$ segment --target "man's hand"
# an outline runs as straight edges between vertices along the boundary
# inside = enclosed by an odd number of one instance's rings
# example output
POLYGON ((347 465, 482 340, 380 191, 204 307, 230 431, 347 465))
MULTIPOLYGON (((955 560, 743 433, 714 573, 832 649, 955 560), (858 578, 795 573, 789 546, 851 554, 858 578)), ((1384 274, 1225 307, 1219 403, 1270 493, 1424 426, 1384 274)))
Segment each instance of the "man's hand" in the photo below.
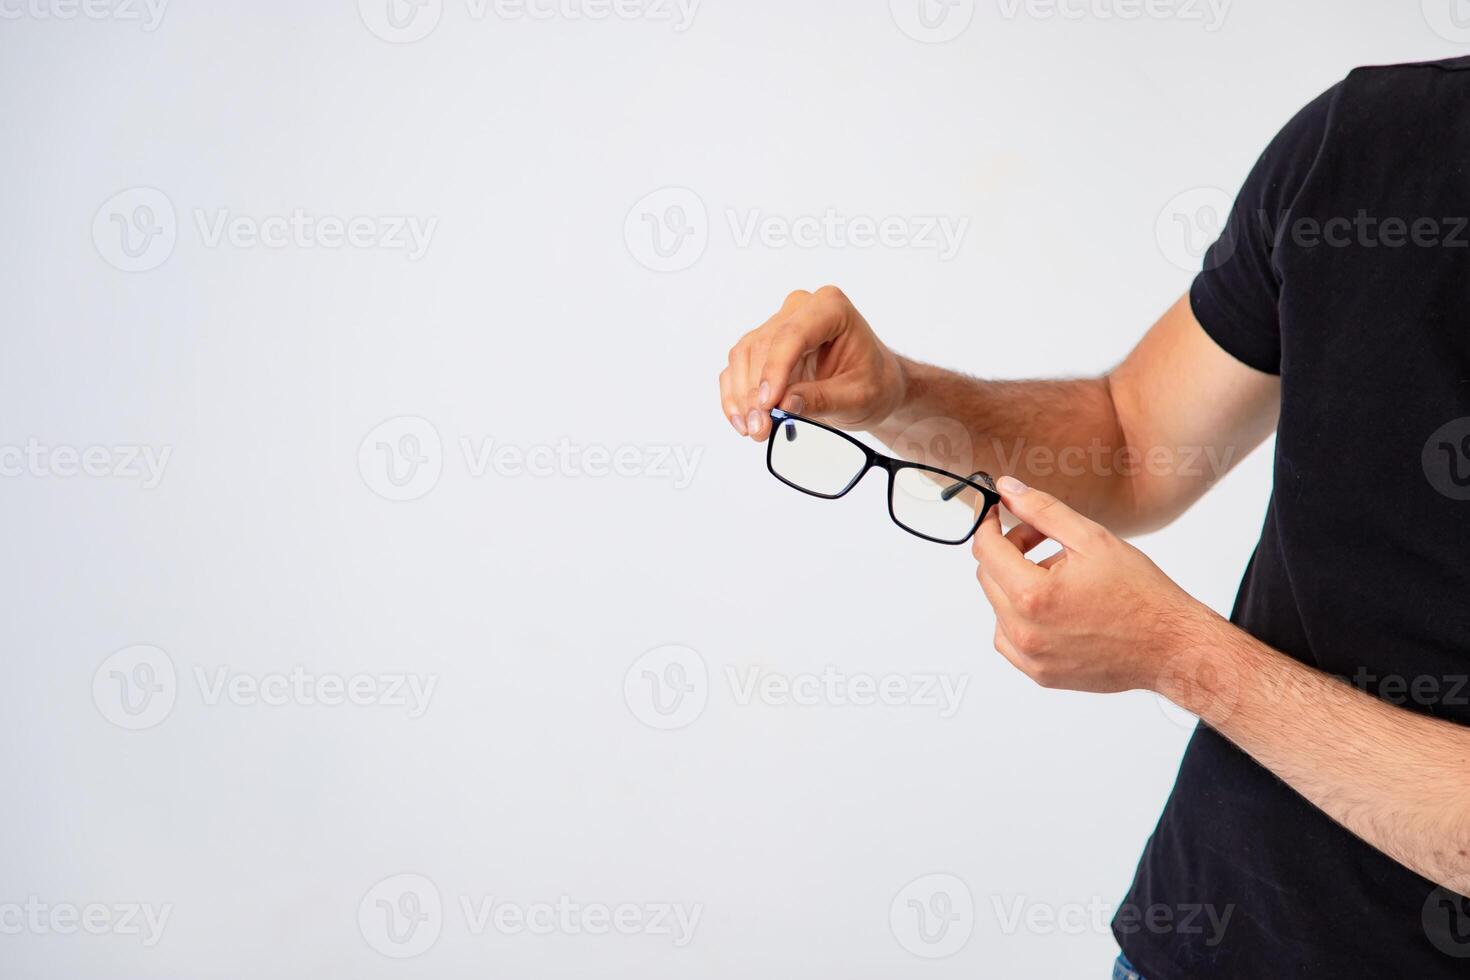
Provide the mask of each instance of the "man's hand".
POLYGON ((1008 476, 997 482, 1006 507, 1023 522, 1004 535, 994 509, 977 532, 971 551, 979 562, 977 577, 996 614, 995 649, 1042 687, 1106 693, 1136 689, 1159 690, 1177 657, 1194 649, 1216 615, 1183 591, 1140 551, 1043 491, 1032 489, 1008 476), (1047 539, 1055 540, 1063 550, 1037 564, 1024 556, 1047 539))
POLYGON ((849 428, 867 428, 882 422, 902 403, 905 391, 904 371, 897 357, 880 342, 866 321, 839 289, 828 285, 814 292, 798 291, 789 295, 779 312, 759 327, 744 335, 729 352, 728 366, 719 374, 722 409, 736 431, 760 441, 770 433, 769 411, 773 406, 849 428))
POLYGON ((1470 728, 1395 707, 1260 643, 1184 593, 1142 553, 1046 493, 1003 478, 996 483, 1008 508, 1024 522, 1004 536, 994 512, 983 522, 973 545, 979 580, 997 615, 996 648, 1013 664, 1044 687, 1107 693, 1141 688, 1159 693, 1202 719, 1342 825, 1410 869, 1455 893, 1470 896, 1470 784, 1463 778, 1470 755, 1470 728), (1064 550, 1038 564, 1023 555, 1050 537, 1064 550))

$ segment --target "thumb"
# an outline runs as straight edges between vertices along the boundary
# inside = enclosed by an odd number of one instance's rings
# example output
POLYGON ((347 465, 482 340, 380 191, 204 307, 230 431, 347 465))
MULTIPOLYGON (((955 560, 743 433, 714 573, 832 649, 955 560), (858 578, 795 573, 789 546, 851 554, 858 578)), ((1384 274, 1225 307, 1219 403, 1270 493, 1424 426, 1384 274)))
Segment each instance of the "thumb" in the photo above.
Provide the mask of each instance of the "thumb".
POLYGON ((1005 505, 1017 518, 1069 550, 1085 554, 1090 546, 1104 530, 1101 526, 1077 512, 1051 494, 1030 487, 1014 477, 1004 476, 995 482, 1005 505))

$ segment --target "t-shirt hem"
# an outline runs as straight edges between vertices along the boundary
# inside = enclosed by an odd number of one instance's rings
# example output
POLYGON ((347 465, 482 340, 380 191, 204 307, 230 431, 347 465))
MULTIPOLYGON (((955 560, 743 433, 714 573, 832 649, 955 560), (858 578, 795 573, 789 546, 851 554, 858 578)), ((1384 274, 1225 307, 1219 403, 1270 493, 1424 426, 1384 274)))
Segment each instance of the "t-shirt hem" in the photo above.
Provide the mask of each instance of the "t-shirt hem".
MULTIPOLYGON (((1119 935, 1115 928, 1114 936, 1118 943, 1123 955, 1143 980, 1187 980, 1191 976, 1190 971, 1174 963, 1170 958, 1155 955, 1152 949, 1140 949, 1136 944, 1130 947, 1123 936, 1119 935)), ((1126 938, 1130 940, 1137 939, 1135 935, 1126 938)))

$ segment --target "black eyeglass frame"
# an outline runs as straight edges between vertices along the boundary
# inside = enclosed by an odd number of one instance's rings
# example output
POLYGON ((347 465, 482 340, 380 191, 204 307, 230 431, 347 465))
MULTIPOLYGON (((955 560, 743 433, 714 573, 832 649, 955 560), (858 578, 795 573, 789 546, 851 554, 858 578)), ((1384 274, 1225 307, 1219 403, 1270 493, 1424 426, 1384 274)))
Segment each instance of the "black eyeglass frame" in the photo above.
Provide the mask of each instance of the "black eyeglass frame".
POLYGON ((773 425, 767 440, 767 467, 772 476, 782 483, 802 493, 822 499, 835 500, 848 494, 874 468, 886 470, 888 477, 887 506, 891 521, 906 532, 935 543, 954 546, 962 545, 971 539, 990 510, 1002 501, 989 474, 979 470, 966 478, 939 468, 893 457, 878 452, 845 432, 820 422, 778 409, 771 409, 770 414, 773 425), (797 485, 776 472, 773 459, 774 446, 783 421, 795 420, 824 430, 838 436, 860 449, 865 454, 865 464, 842 490, 834 494, 822 494, 797 485), (968 533, 959 540, 940 539, 911 528, 898 519, 893 507, 896 473, 904 469, 914 469, 943 476, 955 482, 940 493, 946 502, 967 486, 981 493, 984 503, 968 533))

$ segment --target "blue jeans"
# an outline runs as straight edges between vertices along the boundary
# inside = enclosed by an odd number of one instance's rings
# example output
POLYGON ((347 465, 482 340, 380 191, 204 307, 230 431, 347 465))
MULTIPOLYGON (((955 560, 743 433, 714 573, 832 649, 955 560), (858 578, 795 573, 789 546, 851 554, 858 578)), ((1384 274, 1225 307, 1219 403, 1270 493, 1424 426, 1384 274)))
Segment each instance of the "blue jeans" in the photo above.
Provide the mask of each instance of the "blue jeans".
POLYGON ((1132 966, 1124 956, 1120 955, 1115 963, 1112 976, 1112 980, 1145 980, 1132 966))

